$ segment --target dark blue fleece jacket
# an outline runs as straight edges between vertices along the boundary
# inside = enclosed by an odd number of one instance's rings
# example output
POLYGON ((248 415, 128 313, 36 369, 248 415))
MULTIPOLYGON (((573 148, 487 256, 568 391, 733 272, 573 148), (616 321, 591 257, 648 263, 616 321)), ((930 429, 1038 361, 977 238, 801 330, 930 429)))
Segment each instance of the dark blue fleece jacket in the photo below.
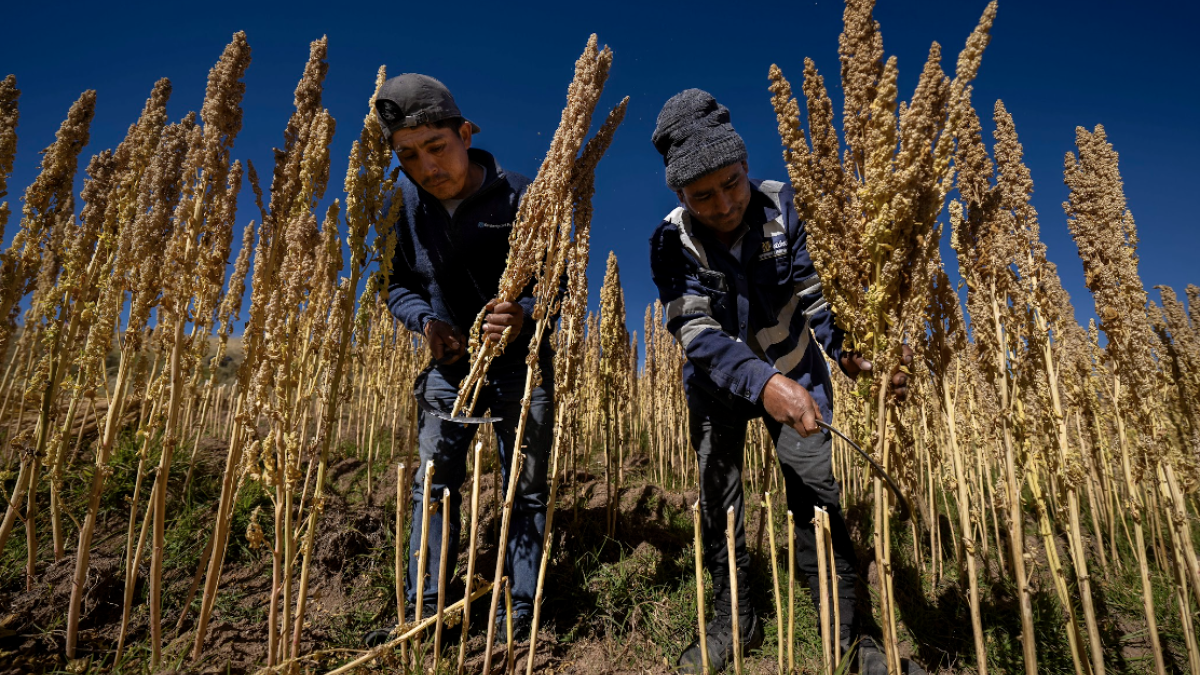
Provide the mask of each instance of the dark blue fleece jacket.
MULTIPOLYGON (((470 161, 484 167, 486 174, 480 189, 460 203, 452 218, 440 201, 405 176, 401 177, 395 189, 403 196, 404 206, 396 222, 397 242, 389 288, 388 305, 391 313, 411 331, 423 335, 425 324, 432 319, 439 319, 454 326, 467 335, 478 313, 495 295, 506 264, 509 247, 508 239, 522 198, 531 181, 528 177, 502 169, 490 153, 472 147, 468 150, 470 161)), ((493 363, 498 367, 523 365, 534 322, 526 319, 521 336, 511 341, 504 354, 493 363)), ((531 283, 518 300, 529 317, 534 307, 531 283)), ((390 208, 390 196, 384 206, 384 213, 390 208)))
POLYGON ((760 394, 771 377, 780 372, 808 389, 827 423, 832 421, 833 383, 817 342, 836 363, 841 357, 844 334, 835 324, 807 249, 807 233, 794 208, 792 187, 781 182, 752 180, 752 197, 744 218, 740 252, 736 257, 703 225, 694 221, 683 208, 675 208, 657 228, 651 240, 651 270, 666 312, 667 325, 684 349, 687 359, 683 372, 690 406, 707 414, 747 419, 763 415, 760 394))

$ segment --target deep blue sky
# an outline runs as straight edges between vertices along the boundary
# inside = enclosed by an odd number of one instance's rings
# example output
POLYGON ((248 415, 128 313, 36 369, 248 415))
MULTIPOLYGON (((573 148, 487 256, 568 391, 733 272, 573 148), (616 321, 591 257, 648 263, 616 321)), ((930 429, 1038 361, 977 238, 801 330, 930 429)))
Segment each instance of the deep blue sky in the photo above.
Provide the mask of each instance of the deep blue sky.
MULTIPOLYGON (((631 329, 641 331, 644 308, 656 295, 648 270, 648 236, 677 200, 664 186, 661 160, 648 140, 658 111, 667 97, 689 86, 707 89, 728 107, 749 148, 752 176, 786 180, 768 91, 767 68, 776 62, 799 89, 804 57, 812 57, 832 88, 837 86, 842 4, 831 0, 769 3, 374 3, 243 3, 232 9, 165 3, 146 11, 102 3, 54 3, 19 0, 5 8, 5 37, 0 43, 0 75, 15 73, 22 93, 17 162, 7 198, 13 209, 5 245, 19 225, 20 197, 37 172, 39 158, 75 98, 88 87, 98 90, 98 109, 79 174, 91 154, 117 145, 159 76, 175 84, 169 110, 174 120, 201 106, 207 72, 234 31, 245 30, 254 55, 246 78, 245 121, 233 153, 269 176, 273 146, 279 145, 311 39, 329 35, 329 69, 324 102, 338 122, 328 200, 340 196, 349 148, 359 132, 377 67, 385 63, 392 75, 414 70, 436 76, 451 87, 463 112, 484 129, 475 141, 508 168, 533 176, 557 125, 575 60, 594 31, 616 54, 597 120, 624 95, 631 96, 628 116, 597 173, 590 276, 594 308, 608 250, 620 259, 631 329)), ((1200 18, 1194 2, 1136 3, 1087 0, 1003 0, 975 90, 975 103, 990 134, 992 103, 1001 97, 1015 119, 1037 190, 1034 198, 1051 259, 1058 264, 1082 322, 1095 315, 1061 205, 1068 195, 1062 180, 1063 154, 1074 149, 1075 126, 1102 123, 1119 153, 1129 203, 1140 229, 1141 273, 1147 285, 1200 283, 1194 258, 1200 243, 1194 199, 1200 179, 1200 140, 1194 28, 1200 18)), ((909 98, 932 40, 942 43, 948 71, 986 4, 981 0, 880 0, 876 9, 886 52, 899 58, 902 97, 909 98)), ((243 190, 239 222, 257 217, 248 188, 243 190)), ((830 92, 840 110, 840 91, 830 92)))

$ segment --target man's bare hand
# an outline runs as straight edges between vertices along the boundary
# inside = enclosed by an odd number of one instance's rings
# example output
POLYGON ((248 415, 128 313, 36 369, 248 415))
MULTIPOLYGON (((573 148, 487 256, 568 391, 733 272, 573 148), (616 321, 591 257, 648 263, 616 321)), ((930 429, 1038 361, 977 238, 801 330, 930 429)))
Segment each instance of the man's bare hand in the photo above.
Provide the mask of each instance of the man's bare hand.
MULTIPOLYGON (((896 368, 893 372, 891 380, 891 387, 898 401, 906 400, 908 393, 908 375, 900 368, 911 366, 913 359, 913 350, 907 345, 902 345, 901 366, 896 368)), ((850 353, 842 356, 840 362, 843 369, 851 378, 857 377, 860 373, 872 371, 873 364, 857 353, 850 353)))
POLYGON ((486 315, 482 328, 485 339, 499 343, 506 328, 512 327, 511 335, 519 334, 522 328, 524 317, 524 310, 520 304, 513 302, 498 303, 495 299, 485 306, 486 315))
POLYGON ((809 392, 801 385, 781 374, 776 374, 769 379, 762 393, 761 399, 766 412, 779 423, 793 427, 803 438, 818 431, 817 422, 819 411, 809 392))
POLYGON ((427 322, 424 332, 430 347, 434 360, 440 364, 449 365, 460 359, 466 352, 465 340, 461 334, 456 328, 445 322, 437 319, 427 322))

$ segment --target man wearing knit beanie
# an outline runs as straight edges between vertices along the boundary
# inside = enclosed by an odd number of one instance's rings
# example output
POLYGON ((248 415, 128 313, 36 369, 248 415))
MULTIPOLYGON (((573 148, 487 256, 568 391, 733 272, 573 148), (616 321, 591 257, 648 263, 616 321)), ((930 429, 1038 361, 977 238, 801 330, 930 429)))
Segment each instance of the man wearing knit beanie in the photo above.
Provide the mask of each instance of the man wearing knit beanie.
MULTIPOLYGON (((698 456, 704 562, 712 577, 714 613, 702 636, 685 649, 677 662, 680 672, 702 673, 701 638, 706 638, 710 672, 719 672, 734 659, 732 582, 725 534, 728 510, 734 510, 738 634, 743 653, 762 645, 762 625, 750 600, 749 557, 745 543, 742 461, 748 421, 761 417, 774 442, 785 482, 788 509, 795 514, 798 569, 808 577, 814 605, 821 603, 814 527, 811 523, 814 506, 828 511, 834 551, 833 573, 838 574, 839 633, 843 654, 857 641, 860 673, 887 675, 886 662, 872 638, 862 635, 855 618, 856 556, 840 507, 840 488, 832 473, 831 436, 817 427, 816 420, 832 421, 832 382, 819 346, 851 377, 871 369, 871 363, 842 349, 843 333, 835 324, 806 247, 807 233, 793 206, 794 191, 786 183, 749 179, 745 142, 732 126, 728 109, 703 90, 687 89, 665 102, 651 140, 664 159, 667 185, 681 202, 658 226, 651 240, 651 271, 666 311, 668 326, 685 351, 684 381, 690 412, 690 440, 698 456)), ((898 397, 907 396, 907 377, 898 372, 891 381, 898 397)))

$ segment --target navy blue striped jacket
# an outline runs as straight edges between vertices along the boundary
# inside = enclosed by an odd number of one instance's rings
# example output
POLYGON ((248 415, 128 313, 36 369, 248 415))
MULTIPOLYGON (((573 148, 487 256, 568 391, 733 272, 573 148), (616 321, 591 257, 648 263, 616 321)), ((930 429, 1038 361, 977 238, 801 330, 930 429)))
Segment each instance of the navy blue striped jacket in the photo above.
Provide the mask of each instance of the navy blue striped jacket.
POLYGON ((683 207, 676 207, 658 227, 651 239, 651 269, 667 318, 667 325, 688 356, 683 375, 690 405, 704 413, 748 419, 763 415, 760 397, 767 380, 780 372, 808 389, 827 423, 832 421, 832 391, 829 371, 817 345, 810 339, 810 330, 835 363, 842 355, 843 332, 835 326, 831 310, 822 295, 821 284, 806 248, 807 231, 793 208, 793 188, 780 182, 751 180, 752 196, 743 222, 748 228, 742 239, 739 260, 702 224, 695 223, 683 207))
MULTIPOLYGON (((483 167, 486 173, 482 186, 460 204, 452 217, 438 199, 402 175, 395 189, 403 195, 404 205, 396 223, 397 240, 387 303, 392 314, 411 331, 422 335, 426 322, 436 318, 455 326, 467 336, 478 313, 495 295, 507 261, 510 234, 521 200, 531 181, 523 175, 502 169, 491 154, 471 147, 468 152, 471 161, 483 167)), ((523 364, 535 322, 526 319, 520 339, 513 339, 496 364, 523 364)), ((527 317, 532 313, 534 302, 531 283, 517 301, 524 309, 527 317)), ((390 195, 383 208, 384 214, 390 209, 390 195)), ((543 350, 549 355, 549 347, 543 344, 543 350)))

